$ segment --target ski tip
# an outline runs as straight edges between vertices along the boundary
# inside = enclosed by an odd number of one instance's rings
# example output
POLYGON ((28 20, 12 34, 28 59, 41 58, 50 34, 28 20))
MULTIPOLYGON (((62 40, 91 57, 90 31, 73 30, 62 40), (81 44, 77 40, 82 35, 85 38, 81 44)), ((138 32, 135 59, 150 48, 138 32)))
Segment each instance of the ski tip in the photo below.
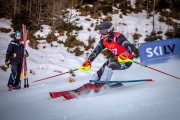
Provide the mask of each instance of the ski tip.
POLYGON ((153 79, 147 79, 147 82, 153 82, 153 79))

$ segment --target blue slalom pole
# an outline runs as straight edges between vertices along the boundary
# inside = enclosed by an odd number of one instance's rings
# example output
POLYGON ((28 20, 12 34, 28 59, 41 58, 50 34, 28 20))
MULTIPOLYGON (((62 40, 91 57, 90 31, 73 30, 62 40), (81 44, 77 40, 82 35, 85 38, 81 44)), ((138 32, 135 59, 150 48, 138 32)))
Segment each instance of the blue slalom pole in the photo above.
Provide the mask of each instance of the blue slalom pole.
POLYGON ((151 82, 154 80, 150 79, 142 79, 138 80, 130 80, 116 81, 104 81, 94 80, 90 80, 90 82, 95 83, 104 83, 108 84, 117 83, 126 83, 139 82, 151 82))

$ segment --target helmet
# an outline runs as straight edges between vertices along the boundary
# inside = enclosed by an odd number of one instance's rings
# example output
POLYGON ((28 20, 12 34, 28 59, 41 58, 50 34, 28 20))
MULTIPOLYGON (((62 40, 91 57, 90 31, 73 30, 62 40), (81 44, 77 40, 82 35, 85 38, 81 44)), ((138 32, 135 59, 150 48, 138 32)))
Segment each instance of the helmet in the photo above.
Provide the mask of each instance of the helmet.
POLYGON ((109 33, 112 33, 114 31, 114 27, 112 23, 110 22, 105 22, 101 23, 98 27, 100 35, 101 34, 105 35, 109 33))
POLYGON ((18 31, 17 30, 14 34, 15 39, 17 36, 21 36, 21 32, 18 31))

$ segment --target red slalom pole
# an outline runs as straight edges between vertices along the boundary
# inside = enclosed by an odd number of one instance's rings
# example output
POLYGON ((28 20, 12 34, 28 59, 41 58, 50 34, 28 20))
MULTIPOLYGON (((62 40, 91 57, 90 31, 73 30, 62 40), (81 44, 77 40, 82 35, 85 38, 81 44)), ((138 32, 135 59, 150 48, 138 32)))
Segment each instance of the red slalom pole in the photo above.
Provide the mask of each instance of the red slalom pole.
POLYGON ((67 72, 62 73, 48 77, 41 79, 33 81, 34 82, 32 83, 37 82, 49 79, 55 77, 65 74, 70 73, 74 71, 77 71, 79 69, 73 69, 75 70, 71 70, 67 72))
POLYGON ((148 66, 146 65, 144 65, 138 62, 134 61, 133 62, 140 65, 151 69, 164 74, 175 78, 179 80, 180 80, 180 78, 177 77, 170 74, 164 72, 156 69, 148 66))
MULTIPOLYGON (((20 79, 22 79, 23 75, 24 62, 24 58, 23 57, 21 69, 20 79)), ((22 24, 22 30, 23 42, 25 38, 24 33, 24 24, 22 24)), ((20 80, 20 84, 21 86, 21 82, 20 80)))

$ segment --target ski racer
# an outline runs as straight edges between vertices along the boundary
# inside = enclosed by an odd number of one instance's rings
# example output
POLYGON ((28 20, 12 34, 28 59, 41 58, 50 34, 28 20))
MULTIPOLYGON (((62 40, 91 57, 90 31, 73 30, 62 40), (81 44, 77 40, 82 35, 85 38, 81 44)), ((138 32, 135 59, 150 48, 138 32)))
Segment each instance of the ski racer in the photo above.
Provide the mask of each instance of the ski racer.
MULTIPOLYGON (((101 35, 100 40, 96 47, 85 62, 82 64, 81 69, 85 71, 89 71, 90 70, 92 65, 92 61, 96 58, 101 51, 106 48, 112 52, 112 55, 92 77, 91 80, 109 81, 111 79, 113 72, 113 70, 124 70, 129 68, 132 64, 133 55, 132 52, 136 50, 137 50, 125 37, 122 33, 118 32, 114 32, 114 27, 112 23, 110 22, 103 22, 98 26, 99 32, 101 35)), ((50 95, 53 99, 54 98, 62 96, 69 100, 70 99, 77 98, 77 96, 84 92, 88 93, 89 92, 93 89, 95 92, 99 91, 99 89, 105 84, 99 83, 94 83, 96 84, 88 83, 74 90, 69 91, 59 92, 50 93, 50 95)), ((120 85, 121 86, 122 86, 121 82, 120 85)))

